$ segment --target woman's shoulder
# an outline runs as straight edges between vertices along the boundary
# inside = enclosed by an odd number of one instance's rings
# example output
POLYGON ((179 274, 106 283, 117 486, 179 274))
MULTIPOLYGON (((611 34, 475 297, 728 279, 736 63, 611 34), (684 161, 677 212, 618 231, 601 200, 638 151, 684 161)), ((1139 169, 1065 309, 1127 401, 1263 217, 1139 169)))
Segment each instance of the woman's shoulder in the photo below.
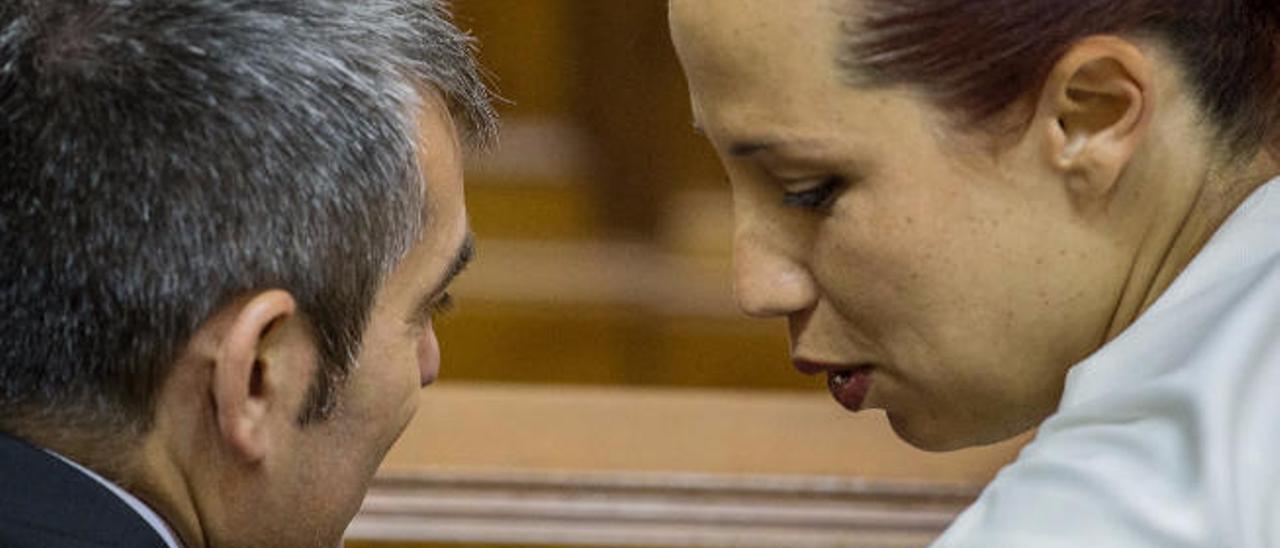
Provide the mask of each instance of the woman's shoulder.
POLYGON ((1274 182, 1252 196, 1220 230, 1162 299, 1121 335, 1071 370, 1059 410, 1042 424, 1036 438, 1011 465, 1005 468, 937 546, 1047 546, 1274 547, 1280 544, 1280 468, 1275 465, 1280 454, 1280 338, 1280 192, 1274 182))

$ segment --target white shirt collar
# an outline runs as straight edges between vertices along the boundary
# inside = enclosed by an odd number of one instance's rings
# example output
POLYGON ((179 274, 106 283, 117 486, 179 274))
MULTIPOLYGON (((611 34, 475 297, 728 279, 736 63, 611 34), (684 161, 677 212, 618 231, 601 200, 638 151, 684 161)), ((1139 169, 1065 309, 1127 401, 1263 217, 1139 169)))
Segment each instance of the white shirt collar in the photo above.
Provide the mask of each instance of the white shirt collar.
POLYGON ((87 468, 53 451, 45 449, 46 452, 56 457, 82 473, 96 481, 123 501, 149 525, 153 528, 169 548, 182 548, 174 533, 164 520, 153 510, 142 501, 119 486, 87 468))

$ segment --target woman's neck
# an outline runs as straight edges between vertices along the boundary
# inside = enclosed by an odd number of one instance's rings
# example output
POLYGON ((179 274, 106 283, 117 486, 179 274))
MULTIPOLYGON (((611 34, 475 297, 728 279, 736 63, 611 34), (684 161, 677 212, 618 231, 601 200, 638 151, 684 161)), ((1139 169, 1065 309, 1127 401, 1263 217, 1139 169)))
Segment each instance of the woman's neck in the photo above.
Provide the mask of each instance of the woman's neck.
MULTIPOLYGON (((1243 163, 1235 163, 1226 168, 1216 167, 1184 171, 1161 180, 1162 188, 1170 189, 1163 202, 1166 206, 1155 210, 1142 241, 1106 337, 1108 341, 1120 334, 1159 299, 1198 254, 1226 220, 1256 189, 1280 174, 1280 165, 1271 154, 1263 152, 1243 163)), ((1153 177, 1144 177, 1147 181, 1157 180, 1153 177)))

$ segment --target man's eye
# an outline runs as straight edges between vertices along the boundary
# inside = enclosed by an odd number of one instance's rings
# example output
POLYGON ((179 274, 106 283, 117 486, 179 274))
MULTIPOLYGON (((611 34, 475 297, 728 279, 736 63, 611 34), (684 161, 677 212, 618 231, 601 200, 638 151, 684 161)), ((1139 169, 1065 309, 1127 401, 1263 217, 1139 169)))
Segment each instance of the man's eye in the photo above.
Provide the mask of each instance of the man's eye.
POLYGON ((440 295, 430 306, 429 314, 433 319, 446 315, 455 308, 455 303, 453 297, 447 292, 440 295))
POLYGON ((450 294, 446 292, 439 295, 433 300, 419 305, 408 320, 411 326, 419 328, 428 326, 431 322, 444 316, 454 308, 454 301, 450 294))
POLYGON ((812 210, 826 210, 832 205, 839 192, 845 185, 845 180, 838 176, 833 176, 823 180, 818 186, 799 192, 788 192, 784 194, 783 202, 786 206, 812 210))

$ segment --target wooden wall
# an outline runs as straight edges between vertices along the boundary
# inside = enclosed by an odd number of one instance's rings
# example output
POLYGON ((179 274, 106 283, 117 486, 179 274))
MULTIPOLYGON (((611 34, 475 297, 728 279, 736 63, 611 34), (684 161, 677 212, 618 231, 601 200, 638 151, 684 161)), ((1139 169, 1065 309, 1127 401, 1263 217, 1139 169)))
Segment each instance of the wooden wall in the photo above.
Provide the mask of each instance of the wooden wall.
POLYGON ((690 546, 924 546, 1015 452, 1020 442, 948 455, 924 454, 897 442, 880 416, 844 414, 827 396, 821 380, 798 376, 789 366, 784 322, 743 319, 733 307, 729 283, 730 197, 710 147, 692 132, 686 90, 668 41, 664 0, 455 0, 460 23, 481 41, 481 56, 503 96, 504 135, 499 149, 468 161, 468 204, 479 241, 478 259, 455 287, 459 308, 438 327, 445 359, 439 384, 423 392, 423 408, 383 468, 350 534, 350 547, 467 546, 690 546))

